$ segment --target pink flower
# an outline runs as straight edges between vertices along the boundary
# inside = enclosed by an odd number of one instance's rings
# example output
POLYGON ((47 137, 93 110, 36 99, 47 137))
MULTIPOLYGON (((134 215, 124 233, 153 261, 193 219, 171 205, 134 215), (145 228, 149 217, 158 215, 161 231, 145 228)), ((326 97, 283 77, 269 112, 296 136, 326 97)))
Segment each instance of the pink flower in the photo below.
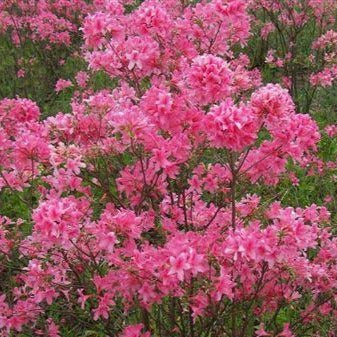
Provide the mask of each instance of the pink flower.
POLYGON ((205 123, 206 132, 213 145, 218 148, 224 147, 236 151, 240 151, 245 147, 251 145, 257 137, 258 125, 258 121, 256 115, 249 106, 242 105, 238 107, 234 105, 233 101, 231 99, 227 99, 218 106, 214 106, 206 117, 206 125, 205 123))
POLYGON ((262 27, 261 32, 261 36, 263 39, 267 39, 268 35, 275 30, 275 28, 274 24, 269 22, 269 23, 266 24, 262 27))
POLYGON ((311 75, 310 80, 311 85, 315 86, 330 87, 337 78, 337 66, 332 66, 334 67, 327 67, 321 71, 311 75))
POLYGON ((221 300, 223 295, 227 296, 230 300, 234 298, 233 288, 235 284, 231 279, 230 277, 222 267, 220 275, 215 284, 214 298, 217 302, 221 300))
POLYGON ((50 320, 49 318, 48 323, 48 336, 51 337, 60 337, 60 332, 58 327, 51 318, 50 320))
POLYGON ((232 83, 233 73, 230 69, 228 64, 221 58, 210 55, 202 55, 194 59, 188 74, 188 83, 197 101, 202 104, 214 103, 228 96, 230 92, 232 83))
POLYGON ((191 269, 191 265, 188 261, 188 257, 186 253, 181 253, 176 257, 170 256, 169 260, 170 264, 169 276, 170 275, 177 275, 178 280, 183 281, 185 272, 186 271, 191 269))
POLYGON ((283 337, 295 337, 295 335, 291 332, 290 328, 290 324, 289 323, 285 323, 287 324, 284 324, 283 331, 276 336, 283 337))
POLYGON ((82 289, 80 289, 77 291, 79 296, 78 301, 78 303, 80 303, 82 311, 83 309, 84 311, 86 301, 92 296, 90 295, 84 295, 83 292, 84 290, 82 289))
POLYGON ((261 337, 270 336, 271 334, 265 331, 264 326, 264 325, 265 324, 261 323, 258 330, 255 331, 255 333, 257 337, 261 337))
POLYGON ((109 318, 109 314, 110 308, 116 302, 114 302, 111 294, 107 293, 103 295, 105 296, 99 298, 99 304, 97 308, 95 309, 93 309, 93 314, 94 312, 93 318, 95 321, 99 319, 101 317, 105 319, 107 319, 109 318))
POLYGON ((257 114, 262 115, 266 114, 271 116, 280 117, 294 113, 295 107, 293 102, 287 90, 280 87, 280 85, 269 84, 261 88, 252 95, 251 100, 251 104, 257 114))
POLYGON ((87 72, 81 71, 77 73, 75 78, 77 83, 80 87, 85 88, 87 84, 88 78, 89 80, 89 74, 88 76, 87 72))
POLYGON ((337 136, 337 125, 330 125, 326 126, 324 130, 330 138, 332 138, 336 136, 337 136))
POLYGON ((23 78, 25 75, 25 70, 23 69, 19 69, 17 73, 17 77, 19 78, 23 78))
POLYGON ((72 86, 72 82, 69 80, 59 79, 56 84, 55 86, 55 90, 57 93, 67 88, 72 86))
POLYGON ((120 337, 150 337, 150 336, 149 332, 143 333, 141 332, 143 328, 143 324, 135 324, 137 325, 132 325, 125 327, 120 337))

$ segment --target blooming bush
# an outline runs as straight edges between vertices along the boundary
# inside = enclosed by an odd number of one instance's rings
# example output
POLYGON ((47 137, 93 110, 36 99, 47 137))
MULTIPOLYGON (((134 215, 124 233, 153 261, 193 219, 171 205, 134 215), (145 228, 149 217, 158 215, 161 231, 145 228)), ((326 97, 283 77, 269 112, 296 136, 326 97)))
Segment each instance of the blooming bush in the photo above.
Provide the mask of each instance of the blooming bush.
MULTIPOLYGON (((83 56, 88 64, 88 71, 76 72, 75 78, 61 77, 52 88, 61 92, 76 86, 69 111, 42 118, 39 106, 28 98, 7 98, 0 101, 0 188, 2 196, 14 208, 22 212, 2 212, 0 220, 0 331, 2 336, 110 336, 133 337, 167 336, 196 337, 221 336, 243 337, 250 336, 334 336, 337 323, 337 242, 329 205, 333 197, 324 195, 325 204, 287 205, 284 185, 288 179, 293 186, 300 185, 300 173, 314 179, 335 179, 336 163, 334 152, 325 158, 320 151, 325 142, 334 142, 336 128, 331 124, 321 133, 317 123, 310 115, 298 113, 290 91, 278 84, 265 84, 259 71, 251 68, 249 57, 243 50, 249 41, 251 28, 250 4, 243 0, 194 2, 173 0, 147 0, 137 4, 126 1, 94 1, 90 13, 83 20, 83 56), (90 83, 92 72, 109 76, 115 87, 96 90, 90 83)), ((50 44, 53 34, 43 36, 50 44)))

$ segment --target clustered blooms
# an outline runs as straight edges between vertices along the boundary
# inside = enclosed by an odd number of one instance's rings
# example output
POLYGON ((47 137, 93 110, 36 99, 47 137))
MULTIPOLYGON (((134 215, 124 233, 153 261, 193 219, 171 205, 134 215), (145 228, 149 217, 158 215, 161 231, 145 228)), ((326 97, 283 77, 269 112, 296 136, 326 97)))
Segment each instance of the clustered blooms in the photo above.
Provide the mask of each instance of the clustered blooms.
MULTIPOLYGON (((26 207, 29 216, 25 220, 0 217, 0 272, 17 265, 9 286, 0 289, 0 334, 6 336, 26 331, 52 337, 62 336, 63 327, 77 328, 75 320, 88 331, 98 331, 107 336, 136 337, 165 336, 195 336, 204 331, 208 335, 301 337, 308 329, 314 335, 320 329, 320 320, 327 319, 327 328, 333 333, 337 315, 337 241, 330 225, 330 213, 325 206, 288 207, 273 199, 265 200, 258 192, 260 186, 276 186, 288 172, 288 163, 309 169, 324 168, 326 164, 316 157, 320 134, 317 124, 309 115, 297 113, 290 92, 277 84, 262 85, 259 73, 249 68, 249 58, 235 52, 249 37, 250 24, 246 1, 201 1, 194 5, 178 0, 147 0, 131 11, 129 1, 94 1, 97 10, 84 18, 83 28, 85 57, 92 71, 104 71, 118 82, 116 88, 97 91, 86 90, 90 78, 87 72, 78 72, 74 81, 59 79, 55 89, 60 91, 76 82, 82 90, 72 98, 71 111, 40 120, 40 110, 34 102, 20 97, 0 100, 0 190, 13 196, 26 207)), ((299 15, 295 18, 298 25, 305 19, 299 15)), ((331 136, 336 131, 331 127, 325 130, 331 136)), ((297 177, 290 172, 289 176, 295 184, 297 177)), ((261 1, 271 7, 272 1, 261 1)), ((330 168, 336 168, 336 163, 329 163, 330 168)), ((281 20, 290 20, 285 13, 281 20)))
POLYGON ((328 125, 327 127, 326 125, 325 131, 330 138, 331 136, 331 138, 336 136, 337 134, 337 125, 328 125))
POLYGON ((143 2, 138 8, 130 13, 125 13, 121 4, 116 1, 106 3, 98 12, 86 17, 83 28, 88 63, 93 70, 103 70, 113 77, 117 76, 132 84, 136 84, 137 95, 139 95, 139 82, 146 76, 156 77, 159 82, 163 81, 167 72, 171 74, 165 80, 180 90, 187 90, 193 95, 198 97, 201 104, 213 103, 231 93, 228 84, 243 76, 246 82, 246 90, 254 86, 257 77, 255 72, 250 72, 234 62, 234 56, 229 48, 238 43, 245 44, 249 35, 249 17, 246 11, 246 5, 244 1, 232 1, 226 4, 221 1, 202 2, 194 6, 184 6, 178 3, 149 0, 143 2), (230 63, 215 55, 226 55, 230 63))
POLYGON ((323 69, 311 75, 310 79, 310 83, 314 86, 318 86, 327 87, 332 86, 333 82, 337 79, 337 60, 336 56, 337 38, 337 32, 330 30, 324 34, 314 41, 312 46, 314 50, 317 50, 321 54, 324 61, 324 65, 323 69))
POLYGON ((213 107, 207 115, 207 120, 206 118, 208 136, 211 141, 211 144, 218 148, 227 148, 234 151, 241 152, 245 148, 253 144, 257 137, 258 128, 260 123, 258 117, 250 106, 244 106, 244 105, 237 107, 231 99, 227 99, 218 106, 213 107))
POLYGON ((214 103, 230 95, 228 91, 231 87, 231 83, 233 79, 233 73, 229 68, 228 64, 221 58, 210 55, 203 55, 195 58, 191 66, 190 72, 187 80, 188 84, 195 95, 197 100, 202 104, 214 103))
POLYGON ((252 94, 251 99, 251 104, 258 115, 263 114, 267 115, 269 119, 274 116, 278 118, 281 118, 287 115, 294 114, 295 110, 294 104, 286 89, 282 89, 280 85, 267 84, 266 86, 258 90, 252 94))
POLYGON ((325 68, 324 70, 315 74, 311 75, 310 79, 310 83, 314 86, 318 86, 319 85, 323 87, 328 87, 332 86, 333 83, 337 77, 337 65, 333 65, 335 66, 325 68))
POLYGON ((72 86, 72 82, 69 80, 59 79, 56 84, 55 87, 55 91, 58 92, 62 91, 63 90, 72 86))

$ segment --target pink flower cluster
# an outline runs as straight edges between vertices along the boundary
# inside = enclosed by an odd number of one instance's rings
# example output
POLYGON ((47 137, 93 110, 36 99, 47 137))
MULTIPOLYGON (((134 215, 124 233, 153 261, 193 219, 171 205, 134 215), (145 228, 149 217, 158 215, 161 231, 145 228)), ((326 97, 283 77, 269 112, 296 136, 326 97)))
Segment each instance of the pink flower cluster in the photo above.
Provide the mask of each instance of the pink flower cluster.
POLYGON ((222 59, 211 55, 201 55, 194 59, 189 72, 187 81, 197 100, 202 104, 214 103, 229 96, 231 86, 233 79, 233 72, 229 69, 229 65, 222 59))
POLYGON ((64 90, 65 89, 72 86, 72 82, 69 80, 59 79, 55 85, 55 90, 57 93, 64 90))
POLYGON ((314 86, 330 87, 334 84, 333 83, 337 78, 337 65, 335 65, 331 67, 326 67, 325 69, 320 72, 311 75, 310 79, 310 83, 314 86))

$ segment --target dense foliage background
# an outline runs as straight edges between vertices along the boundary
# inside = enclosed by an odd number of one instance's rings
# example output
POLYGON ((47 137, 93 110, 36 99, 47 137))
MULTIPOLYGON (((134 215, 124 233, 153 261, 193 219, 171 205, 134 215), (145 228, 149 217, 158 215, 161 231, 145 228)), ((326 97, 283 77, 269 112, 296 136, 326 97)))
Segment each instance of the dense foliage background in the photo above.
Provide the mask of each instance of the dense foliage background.
POLYGON ((336 336, 337 326, 337 26, 337 2, 333 0, 233 0, 192 1, 186 0, 93 0, 2 0, 0 7, 0 336, 86 336, 157 337, 336 336))

